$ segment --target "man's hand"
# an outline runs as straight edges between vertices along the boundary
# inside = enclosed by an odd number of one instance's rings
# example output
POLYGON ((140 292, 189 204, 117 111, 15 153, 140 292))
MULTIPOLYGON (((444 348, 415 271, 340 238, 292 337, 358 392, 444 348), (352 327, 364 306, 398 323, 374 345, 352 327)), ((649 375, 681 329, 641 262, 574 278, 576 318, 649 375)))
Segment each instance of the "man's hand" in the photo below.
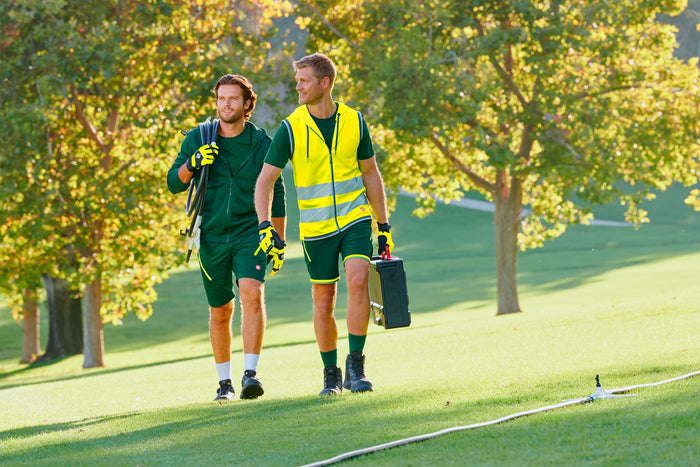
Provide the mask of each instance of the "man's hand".
POLYGON ((256 256, 261 251, 267 255, 267 261, 268 265, 273 260, 272 272, 269 274, 272 276, 281 269, 284 259, 284 250, 286 243, 282 241, 276 231, 274 230, 270 221, 265 221, 258 225, 260 240, 259 248, 255 252, 256 256))
POLYGON ((394 249, 394 245, 390 231, 391 227, 389 223, 377 223, 378 229, 378 254, 382 256, 386 256, 390 257, 390 251, 394 249))
POLYGON ((267 255, 271 254, 273 248, 281 249, 283 250, 286 245, 281 239, 275 230, 274 230, 270 221, 265 221, 258 225, 260 240, 259 248, 255 252, 256 256, 261 251, 267 255))
POLYGON ((211 144, 203 145, 186 161, 187 168, 190 172, 194 172, 202 167, 213 163, 215 157, 218 156, 218 147, 215 142, 211 144))

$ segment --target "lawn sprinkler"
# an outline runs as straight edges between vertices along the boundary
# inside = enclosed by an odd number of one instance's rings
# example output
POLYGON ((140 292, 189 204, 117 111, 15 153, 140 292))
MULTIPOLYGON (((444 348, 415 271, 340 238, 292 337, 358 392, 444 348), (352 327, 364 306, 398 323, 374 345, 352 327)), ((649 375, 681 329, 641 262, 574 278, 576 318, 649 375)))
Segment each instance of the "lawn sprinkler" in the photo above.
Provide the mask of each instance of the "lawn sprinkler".
POLYGON ((594 393, 589 396, 593 402, 598 399, 604 399, 626 397, 632 397, 638 394, 615 394, 615 391, 604 390, 600 382, 599 376, 597 373, 596 378, 596 388, 594 393))
POLYGON ((632 388, 625 389, 605 390, 601 385, 599 376, 597 373, 596 378, 596 387, 594 393, 586 397, 578 399, 567 399, 562 402, 568 403, 577 401, 588 402, 592 402, 598 399, 606 399, 624 397, 630 397, 638 395, 636 394, 618 394, 616 393, 627 392, 632 388))

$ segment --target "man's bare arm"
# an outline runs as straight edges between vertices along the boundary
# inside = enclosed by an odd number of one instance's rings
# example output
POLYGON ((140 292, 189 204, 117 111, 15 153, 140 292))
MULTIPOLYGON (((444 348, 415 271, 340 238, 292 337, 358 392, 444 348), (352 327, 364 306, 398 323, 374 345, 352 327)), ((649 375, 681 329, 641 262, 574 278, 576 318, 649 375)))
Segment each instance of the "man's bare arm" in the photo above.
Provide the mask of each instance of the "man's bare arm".
POLYGON ((283 169, 279 168, 264 162, 263 168, 257 180, 255 190, 255 206, 258 219, 258 223, 271 220, 271 212, 274 184, 283 169))
POLYGON ((375 157, 359 161, 360 169, 362 173, 362 178, 370 204, 378 223, 388 223, 388 218, 385 192, 382 178, 377 166, 375 157))
POLYGON ((185 162, 178 170, 178 177, 182 182, 186 184, 190 182, 194 175, 194 172, 192 172, 187 168, 187 164, 185 162))

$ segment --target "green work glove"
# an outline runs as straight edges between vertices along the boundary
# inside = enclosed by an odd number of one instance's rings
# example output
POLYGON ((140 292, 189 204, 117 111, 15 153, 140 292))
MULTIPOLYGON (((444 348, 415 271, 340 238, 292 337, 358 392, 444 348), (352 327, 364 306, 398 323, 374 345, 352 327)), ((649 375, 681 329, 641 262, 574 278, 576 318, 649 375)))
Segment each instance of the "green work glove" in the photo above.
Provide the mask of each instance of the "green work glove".
POLYGON ((211 144, 203 145, 186 161, 187 169, 192 172, 206 165, 212 164, 215 158, 218 154, 218 147, 215 142, 211 144))
POLYGON ((378 229, 378 255, 384 256, 391 257, 390 252, 394 249, 394 245, 390 231, 391 227, 389 223, 377 223, 378 229))

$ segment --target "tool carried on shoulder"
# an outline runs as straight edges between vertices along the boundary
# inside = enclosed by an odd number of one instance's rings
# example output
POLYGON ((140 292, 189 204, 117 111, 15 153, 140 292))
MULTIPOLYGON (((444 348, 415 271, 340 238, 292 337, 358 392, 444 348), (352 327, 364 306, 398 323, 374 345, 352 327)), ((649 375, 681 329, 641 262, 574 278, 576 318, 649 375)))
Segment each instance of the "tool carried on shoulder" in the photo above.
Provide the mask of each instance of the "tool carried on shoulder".
MULTIPOLYGON (((186 206, 186 216, 192 216, 189 228, 185 230, 181 230, 180 234, 188 238, 187 243, 188 249, 186 255, 185 263, 188 263, 193 250, 198 250, 200 243, 200 229, 202 218, 202 214, 205 201, 208 179, 209 165, 203 165, 201 168, 198 182, 192 181, 189 188, 186 206)), ((209 117, 206 121, 198 124, 202 145, 215 144, 218 132, 219 122, 218 118, 213 120, 209 117)))

